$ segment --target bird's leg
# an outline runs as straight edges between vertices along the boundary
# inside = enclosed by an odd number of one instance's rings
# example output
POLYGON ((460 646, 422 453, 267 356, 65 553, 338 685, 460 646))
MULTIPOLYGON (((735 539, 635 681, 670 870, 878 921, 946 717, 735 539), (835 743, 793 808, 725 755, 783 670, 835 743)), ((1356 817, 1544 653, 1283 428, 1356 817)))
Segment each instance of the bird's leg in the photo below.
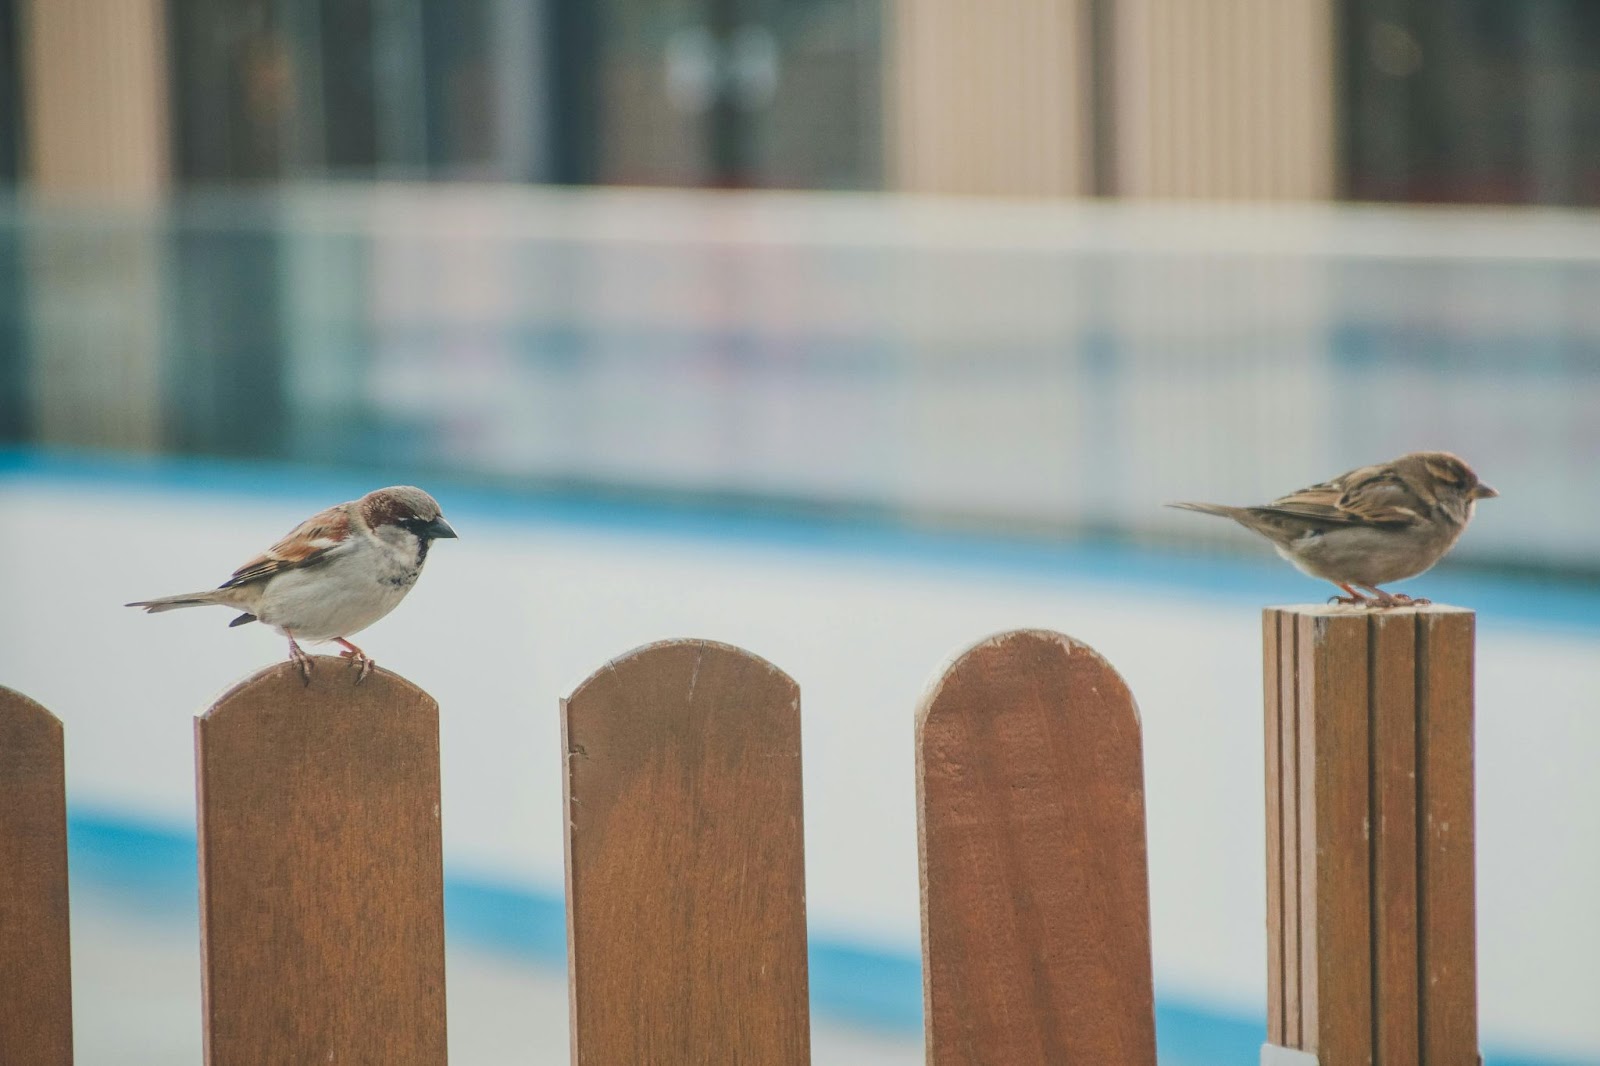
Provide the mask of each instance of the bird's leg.
POLYGON ((1371 600, 1352 589, 1349 584, 1335 583, 1349 595, 1345 596, 1336 596, 1330 597, 1328 602, 1344 605, 1368 605, 1371 600))
POLYGON ((342 657, 349 659, 352 665, 360 666, 356 681, 357 685, 368 675, 375 666, 375 662, 364 651, 343 638, 335 638, 335 642, 343 646, 346 650, 340 653, 342 657))
POLYGON ((285 632, 289 645, 290 661, 298 667, 302 675, 304 685, 309 685, 313 668, 312 658, 298 645, 291 633, 285 632))
POLYGON ((1378 597, 1376 603, 1377 607, 1384 608, 1406 606, 1425 606, 1430 605, 1431 601, 1420 598, 1415 598, 1403 593, 1389 593, 1375 586, 1360 585, 1378 597))

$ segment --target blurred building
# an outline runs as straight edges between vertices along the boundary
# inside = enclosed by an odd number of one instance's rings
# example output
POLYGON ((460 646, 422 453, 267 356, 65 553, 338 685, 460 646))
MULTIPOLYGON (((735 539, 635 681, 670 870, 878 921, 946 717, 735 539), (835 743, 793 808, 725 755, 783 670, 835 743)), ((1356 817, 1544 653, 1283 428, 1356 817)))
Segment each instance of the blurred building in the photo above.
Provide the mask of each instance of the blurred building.
POLYGON ((334 177, 897 190, 1001 195, 1262 198, 1577 204, 1600 203, 1600 7, 1584 0, 1018 0, 998 5, 961 0, 0 0, 0 181, 144 199, 177 185, 334 177))
POLYGON ((1569 0, 711 0, 0 0, 0 173, 29 194, 0 198, 0 442, 443 470, 531 483, 868 508, 1032 530, 1196 538, 1192 522, 1156 506, 1208 484, 1219 499, 1267 498, 1306 477, 1423 445, 1467 451, 1492 483, 1521 485, 1528 510, 1488 509, 1459 557, 1596 574, 1600 501, 1573 491, 1600 458, 1600 215, 1592 212, 1403 210, 1322 205, 1326 199, 1596 205, 1600 194, 1600 3, 1569 0), (666 189, 562 189, 561 184, 889 190, 982 195, 931 200, 836 196, 707 196, 666 189))

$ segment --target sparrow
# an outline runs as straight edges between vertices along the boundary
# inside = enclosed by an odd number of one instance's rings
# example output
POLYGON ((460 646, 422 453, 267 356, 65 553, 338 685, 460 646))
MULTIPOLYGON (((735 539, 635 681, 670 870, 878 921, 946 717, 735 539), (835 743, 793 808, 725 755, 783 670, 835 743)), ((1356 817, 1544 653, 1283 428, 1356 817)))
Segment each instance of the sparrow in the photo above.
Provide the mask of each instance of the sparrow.
POLYGON ((1483 482, 1463 460, 1447 452, 1414 452, 1384 463, 1358 468, 1260 506, 1240 507, 1182 501, 1168 506, 1229 518, 1270 540, 1279 554, 1306 574, 1335 583, 1346 595, 1332 597, 1330 602, 1385 607, 1429 603, 1400 593, 1388 593, 1378 586, 1410 578, 1427 571, 1452 548, 1473 516, 1477 500, 1498 497, 1498 492, 1483 482))
POLYGON ((290 656, 308 685, 313 662, 297 641, 334 641, 346 649, 339 654, 358 667, 357 684, 373 669, 374 661, 346 638, 379 621, 398 605, 418 579, 433 540, 458 537, 429 493, 410 486, 395 486, 373 491, 357 500, 336 505, 305 520, 269 549, 244 564, 216 589, 129 603, 150 613, 204 605, 220 605, 243 611, 229 623, 230 628, 259 620, 288 638, 290 656))

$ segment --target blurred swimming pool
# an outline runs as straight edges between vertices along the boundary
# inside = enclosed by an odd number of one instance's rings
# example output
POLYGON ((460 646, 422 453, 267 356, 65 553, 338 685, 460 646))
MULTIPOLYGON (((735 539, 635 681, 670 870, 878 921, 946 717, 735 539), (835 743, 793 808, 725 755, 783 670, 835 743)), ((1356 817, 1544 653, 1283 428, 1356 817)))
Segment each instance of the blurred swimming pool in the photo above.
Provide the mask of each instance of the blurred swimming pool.
POLYGON ((1167 499, 1262 500, 1346 468, 1423 446, 1461 452, 1507 497, 1482 511, 1460 559, 1600 580, 1600 332, 1600 217, 1579 212, 933 201, 882 196, 450 186, 295 186, 254 196, 191 194, 154 216, 0 206, 0 440, 412 470, 490 482, 886 513, 931 522, 1220 546, 1241 544, 1226 528, 1162 511, 1167 499))

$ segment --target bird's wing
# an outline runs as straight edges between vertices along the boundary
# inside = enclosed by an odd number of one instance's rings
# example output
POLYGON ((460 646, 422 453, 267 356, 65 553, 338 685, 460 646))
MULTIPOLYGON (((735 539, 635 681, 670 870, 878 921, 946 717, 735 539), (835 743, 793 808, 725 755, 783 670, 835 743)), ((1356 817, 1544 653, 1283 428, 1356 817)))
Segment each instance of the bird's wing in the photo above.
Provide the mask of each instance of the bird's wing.
POLYGON ((1269 505, 1254 510, 1331 526, 1365 526, 1396 527, 1409 525, 1422 520, 1423 506, 1411 489, 1390 465, 1357 469, 1331 481, 1308 487, 1274 501, 1269 505))
POLYGON ((308 518, 265 552, 242 565, 219 588, 231 588, 263 580, 283 571, 309 566, 320 562, 350 542, 350 521, 345 505, 338 505, 308 518))
POLYGON ((1386 464, 1363 478, 1347 480, 1338 504, 1339 508, 1352 516, 1358 524, 1389 526, 1404 526, 1423 521, 1429 506, 1392 465, 1386 464))

